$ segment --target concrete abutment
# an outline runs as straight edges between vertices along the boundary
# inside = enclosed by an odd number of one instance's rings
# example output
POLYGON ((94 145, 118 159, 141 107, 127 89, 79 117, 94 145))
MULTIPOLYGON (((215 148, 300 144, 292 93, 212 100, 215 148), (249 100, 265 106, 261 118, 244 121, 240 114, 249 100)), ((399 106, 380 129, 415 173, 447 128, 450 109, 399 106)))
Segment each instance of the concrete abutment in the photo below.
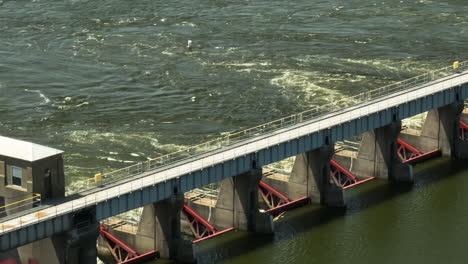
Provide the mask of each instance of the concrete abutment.
MULTIPOLYGON (((99 223, 94 221, 91 222, 86 220, 75 223, 75 228, 69 231, 58 234, 18 248, 21 263, 28 263, 29 259, 35 259, 38 263, 57 264, 69 264, 96 263, 97 257, 97 251, 96 242, 99 235, 99 223)), ((80 216, 77 220, 83 220, 80 216)))
POLYGON ((304 196, 310 197, 312 202, 314 202, 326 205, 340 207, 345 206, 343 191, 341 187, 332 184, 330 177, 330 161, 334 153, 334 145, 332 144, 295 156, 296 158, 289 181, 290 187, 295 188, 289 192, 292 194, 295 193, 300 194, 300 197, 291 197, 291 199, 297 199, 304 196))
POLYGON ((261 167, 231 178, 227 178, 221 182, 219 194, 214 213, 214 217, 212 221, 216 226, 222 229, 233 227, 240 230, 262 233, 273 233, 273 218, 268 214, 260 213, 258 204, 259 200, 258 187, 263 175, 261 167))
POLYGON ((458 123, 460 119, 464 106, 463 102, 459 102, 451 104, 429 111, 428 112, 420 134, 408 133, 403 132, 400 136, 401 138, 418 149, 424 152, 430 151, 436 149, 440 149, 443 156, 448 156, 460 158, 467 158, 467 155, 463 153, 468 153, 467 148, 467 144, 459 139, 458 123))
MULTIPOLYGON (((268 214, 260 213, 258 206, 258 184, 262 177, 262 169, 255 169, 248 172, 223 180, 220 184, 220 193, 216 203, 211 205, 187 202, 192 209, 216 227, 218 231, 232 227, 241 230, 263 233, 273 233, 273 217, 268 214)), ((183 193, 177 193, 170 198, 144 207, 138 227, 134 233, 116 230, 111 232, 138 252, 143 253, 154 250, 158 250, 161 258, 171 259, 184 263, 194 262, 194 250, 191 244, 182 238, 181 229, 181 213, 184 202, 183 193)))
POLYGON ((411 182, 413 181, 413 177, 412 166, 401 162, 397 154, 397 138, 399 137, 401 129, 401 122, 397 121, 389 125, 364 133, 358 153, 357 157, 353 162, 353 167, 352 171, 354 174, 364 178, 375 177, 394 181, 411 182))
POLYGON ((182 193, 175 193, 172 197, 144 207, 143 211, 136 234, 134 249, 140 253, 144 253, 158 249, 161 258, 175 260, 179 262, 193 262, 192 247, 183 241, 181 234, 181 212, 184 202, 184 198, 182 193))
POLYGON ((320 148, 304 153, 297 155, 293 167, 290 177, 286 180, 273 178, 265 178, 264 181, 271 186, 290 198, 292 201, 306 196, 310 198, 312 202, 319 203, 326 205, 340 207, 345 206, 344 192, 342 188, 331 183, 330 174, 330 161, 334 153, 334 145, 327 145, 320 148))

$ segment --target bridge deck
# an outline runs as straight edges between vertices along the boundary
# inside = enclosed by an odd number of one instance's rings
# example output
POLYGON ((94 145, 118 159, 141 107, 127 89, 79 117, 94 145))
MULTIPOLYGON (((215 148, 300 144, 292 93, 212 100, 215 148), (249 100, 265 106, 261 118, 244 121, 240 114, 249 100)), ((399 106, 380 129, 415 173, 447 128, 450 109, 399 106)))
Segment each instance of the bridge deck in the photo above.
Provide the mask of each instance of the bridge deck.
POLYGON ((288 127, 241 142, 224 149, 217 150, 194 157, 168 166, 127 178, 118 182, 99 187, 87 192, 76 194, 77 198, 66 202, 39 209, 35 212, 22 215, 16 218, 0 222, 0 235, 27 226, 78 210, 95 205, 100 202, 132 192, 146 187, 218 164, 228 161, 241 156, 274 146, 280 143, 289 141, 308 134, 325 129, 393 107, 415 99, 423 97, 457 86, 468 83, 468 71, 460 74, 456 74, 421 85, 407 90, 401 91, 364 103, 335 112, 292 126, 288 127))

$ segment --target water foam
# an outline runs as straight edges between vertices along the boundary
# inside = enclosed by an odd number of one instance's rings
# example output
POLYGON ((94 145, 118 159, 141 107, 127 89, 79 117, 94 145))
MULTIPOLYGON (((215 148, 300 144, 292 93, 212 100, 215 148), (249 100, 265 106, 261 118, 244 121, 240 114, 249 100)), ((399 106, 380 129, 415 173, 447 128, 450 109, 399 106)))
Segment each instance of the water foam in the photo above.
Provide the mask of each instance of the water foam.
POLYGON ((318 84, 320 82, 324 82, 324 77, 329 83, 331 76, 321 76, 320 73, 290 70, 283 72, 280 76, 273 78, 270 82, 271 84, 282 88, 282 94, 292 100, 300 100, 307 104, 306 106, 313 106, 327 104, 334 102, 341 101, 351 104, 353 99, 349 99, 349 103, 345 99, 350 97, 341 94, 339 91, 330 89, 318 84))
POLYGON ((47 104, 51 102, 51 100, 47 97, 39 90, 32 90, 26 89, 23 91, 34 93, 36 93, 44 100, 43 103, 40 104, 43 105, 47 104))

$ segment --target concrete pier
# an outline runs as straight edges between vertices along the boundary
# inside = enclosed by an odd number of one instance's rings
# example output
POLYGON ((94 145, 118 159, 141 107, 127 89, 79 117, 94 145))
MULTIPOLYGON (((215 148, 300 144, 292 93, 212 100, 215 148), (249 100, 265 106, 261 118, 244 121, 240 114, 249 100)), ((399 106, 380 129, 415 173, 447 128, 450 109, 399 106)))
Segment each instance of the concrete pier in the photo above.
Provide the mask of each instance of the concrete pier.
POLYGON ((412 165, 402 163, 397 156, 397 139, 400 133, 401 127, 401 122, 399 121, 386 126, 364 133, 357 157, 353 162, 352 173, 361 177, 374 177, 396 181, 411 182, 413 181, 412 165))
POLYGON ((245 230, 262 233, 269 233, 273 232, 273 223, 271 215, 259 213, 258 200, 259 202, 258 187, 259 182, 262 178, 262 169, 258 168, 237 176, 223 180, 221 183, 219 195, 215 208, 215 216, 212 222, 221 229, 233 227, 240 230, 245 230))
POLYGON ((456 143, 459 141, 458 130, 458 123, 462 111, 464 107, 463 102, 450 104, 440 108, 429 111, 424 124, 421 135, 421 139, 425 145, 434 145, 441 150, 443 156, 455 156, 456 143))
MULTIPOLYGON (((94 232, 97 228, 90 227, 89 235, 83 234, 81 211, 93 209, 94 218, 102 220, 142 206, 154 203, 144 217, 140 233, 141 241, 146 234, 153 238, 150 250, 160 250, 164 257, 180 256, 181 252, 176 245, 180 245, 180 201, 162 200, 177 192, 175 185, 186 191, 194 190, 208 184, 221 181, 221 193, 215 205, 207 207, 207 215, 196 208, 192 208, 220 230, 231 227, 259 232, 272 232, 271 217, 258 212, 258 183, 262 176, 261 169, 246 172, 257 164, 264 166, 297 155, 296 163, 284 190, 273 184, 267 183, 292 199, 308 195, 314 201, 324 204, 340 206, 344 205, 343 190, 330 182, 330 159, 334 153, 331 141, 348 139, 365 132, 360 152, 349 163, 352 173, 361 178, 377 176, 382 178, 403 181, 413 181, 412 166, 400 162, 397 156, 397 139, 401 126, 397 119, 410 117, 432 109, 439 108, 430 112, 422 135, 406 141, 423 151, 441 148, 444 155, 458 156, 465 149, 456 149, 465 144, 458 141, 456 130, 461 101, 468 98, 468 73, 456 74, 412 87, 400 87, 393 92, 385 87, 385 97, 374 97, 372 93, 362 95, 372 95, 369 101, 334 112, 315 109, 237 133, 231 134, 242 141, 214 150, 210 148, 200 153, 193 152, 188 156, 178 152, 120 169, 118 173, 104 173, 103 177, 111 181, 116 177, 122 182, 88 182, 96 188, 91 192, 83 191, 66 199, 67 206, 62 202, 23 212, 14 217, 3 219, 0 240, 0 251, 6 251, 27 245, 23 251, 23 261, 47 251, 53 260, 45 260, 46 263, 92 262, 94 232), (42 252, 36 252, 36 248, 43 248, 42 252), (71 255, 71 259, 62 255, 71 255)), ((44 199, 64 195, 63 169, 61 151, 22 141, 0 137, 0 205, 14 201, 16 197, 21 195, 30 196, 39 193, 44 199)), ((335 163, 334 175, 341 177, 343 172, 355 181, 354 177, 335 163)), ((19 203, 14 203, 15 207, 4 208, 4 214, 16 213, 19 203)), ((33 206, 27 198, 20 200, 26 209, 33 206)), ((214 142, 233 142, 229 136, 214 142)), ((89 217, 89 226, 96 221, 89 217)))
POLYGON ((463 156, 464 145, 462 141, 459 140, 458 121, 460 120, 461 113, 464 107, 462 102, 457 102, 429 111, 428 112, 420 134, 408 133, 403 132, 400 136, 405 141, 424 152, 430 151, 436 149, 441 149, 442 155, 447 156, 459 157, 463 156))
POLYGON ((296 156, 296 159, 289 180, 291 199, 297 199, 301 197, 307 196, 311 197, 312 202, 315 202, 331 206, 336 206, 340 207, 345 205, 343 190, 339 187, 331 183, 330 176, 330 161, 334 153, 334 145, 328 145, 296 156))
MULTIPOLYGON (((273 220, 271 215, 260 213, 258 206, 258 184, 262 177, 262 169, 255 169, 243 174, 230 178, 226 179, 221 182, 219 196, 215 204, 191 203, 189 201, 189 206, 215 226, 219 230, 234 227, 237 229, 263 233, 269 233, 273 232, 273 220)), ((176 260, 178 262, 191 262, 194 260, 193 251, 191 244, 187 244, 181 237, 181 212, 184 200, 183 194, 179 193, 175 193, 171 198, 144 207, 142 215, 138 227, 135 231, 123 231, 117 229, 111 232, 138 252, 143 253, 154 250, 159 250, 161 258, 176 260)))
POLYGON ((181 230, 180 226, 181 216, 181 212, 183 205, 183 193, 175 193, 171 198, 149 205, 145 206, 139 224, 134 245, 129 244, 139 253, 144 253, 155 250, 159 250, 161 258, 177 260, 179 262, 191 262, 193 259, 191 246, 187 248, 181 236, 181 230))
POLYGON ((99 235, 99 223, 94 221, 89 221, 94 217, 93 213, 83 212, 77 216, 74 229, 70 231, 61 233, 33 243, 18 248, 21 263, 28 263, 29 259, 35 259, 38 263, 57 264, 67 264, 96 263, 97 257, 97 253, 96 242, 99 235))
POLYGON ((264 179, 265 182, 293 200, 301 198, 306 196, 311 197, 312 202, 320 203, 325 205, 341 207, 345 205, 344 192, 341 188, 331 183, 330 176, 330 160, 334 153, 334 145, 328 145, 323 147, 298 155, 296 157, 291 174, 286 180, 278 177, 269 177, 264 179))

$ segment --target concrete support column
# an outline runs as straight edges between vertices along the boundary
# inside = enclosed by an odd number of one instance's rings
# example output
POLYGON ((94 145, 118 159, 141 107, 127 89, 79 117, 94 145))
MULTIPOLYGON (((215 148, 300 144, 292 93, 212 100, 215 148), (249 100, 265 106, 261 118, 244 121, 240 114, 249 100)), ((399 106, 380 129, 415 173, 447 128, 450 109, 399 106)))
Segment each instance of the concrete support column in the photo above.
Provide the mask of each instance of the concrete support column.
POLYGON ((144 207, 142 216, 138 228, 136 242, 136 249, 138 252, 145 253, 154 250, 159 250, 161 258, 170 259, 181 260, 182 248, 182 242, 180 228, 181 211, 183 206, 183 193, 174 194, 171 198, 170 198, 144 207))
POLYGON ((262 168, 258 169, 254 169, 246 173, 230 178, 226 179, 221 182, 220 190, 218 200, 216 204, 216 215, 214 224, 222 229, 231 227, 235 227, 237 229, 263 233, 269 233, 273 232, 273 223, 272 216, 268 214, 263 214, 259 212, 258 203, 258 186, 259 182, 262 178, 262 168))
POLYGON ((397 155, 397 141, 401 128, 401 122, 399 121, 386 126, 365 133, 362 140, 359 151, 358 156, 353 165, 353 173, 363 177, 375 177, 397 181, 413 182, 413 176, 411 165, 401 163, 397 155))
MULTIPOLYGON (((88 231, 76 230, 68 233, 66 237, 68 238, 67 243, 67 251, 64 257, 65 261, 60 263, 72 264, 91 263, 96 263, 97 259, 97 239, 99 235, 99 223, 95 223, 88 227, 86 227, 88 231)), ((60 244, 60 239, 54 243, 56 248, 60 248, 64 245, 60 244)), ((39 262, 40 263, 50 263, 48 262, 39 262)))
POLYGON ((339 187, 331 183, 330 176, 330 161, 334 152, 334 145, 331 144, 296 156, 295 162, 293 168, 289 181, 289 193, 291 199, 297 199, 305 196, 309 196, 313 202, 324 204, 331 206, 336 206, 340 207, 345 205, 343 190, 339 187))
POLYGON ((459 138, 458 123, 460 119, 461 112, 463 111, 464 106, 463 102, 450 104, 430 111, 428 113, 422 130, 421 137, 427 139, 420 143, 427 146, 420 146, 423 149, 431 148, 433 149, 440 148, 443 156, 457 156, 457 143, 459 143, 459 138))
POLYGON ((96 244, 99 233, 99 225, 96 221, 95 223, 89 223, 76 229, 46 238, 44 239, 18 248, 18 252, 20 257, 21 263, 28 263, 29 259, 33 259, 39 262, 37 263, 58 264, 67 264, 96 263, 97 259, 97 251, 96 244))

